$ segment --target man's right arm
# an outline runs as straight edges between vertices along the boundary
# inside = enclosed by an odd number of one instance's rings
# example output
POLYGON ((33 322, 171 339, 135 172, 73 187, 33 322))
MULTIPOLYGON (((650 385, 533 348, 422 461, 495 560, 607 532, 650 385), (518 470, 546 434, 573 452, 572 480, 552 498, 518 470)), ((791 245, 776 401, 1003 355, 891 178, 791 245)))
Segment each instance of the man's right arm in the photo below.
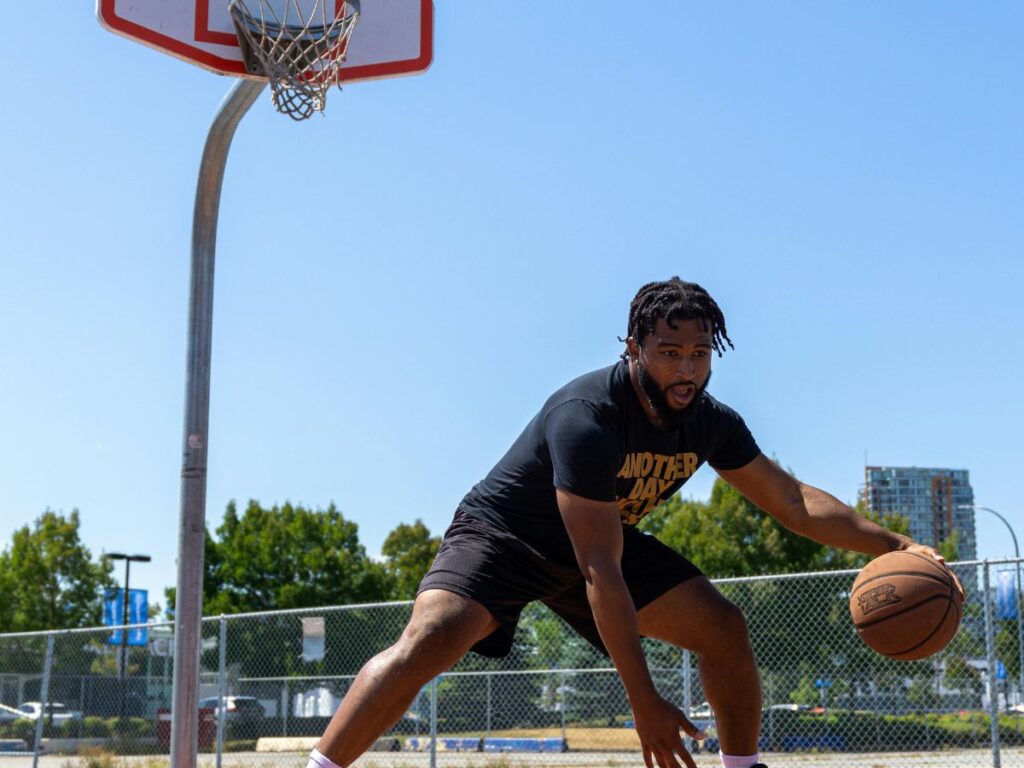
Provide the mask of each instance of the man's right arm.
POLYGON ((660 697, 653 684, 640 643, 639 627, 635 608, 621 572, 623 538, 620 515, 614 502, 601 502, 588 499, 556 489, 557 502, 586 584, 587 595, 599 633, 624 684, 632 708, 647 767, 652 768, 652 755, 663 768, 677 767, 676 754, 691 768, 696 767, 683 744, 678 731, 682 726, 691 737, 703 737, 678 709, 660 697))

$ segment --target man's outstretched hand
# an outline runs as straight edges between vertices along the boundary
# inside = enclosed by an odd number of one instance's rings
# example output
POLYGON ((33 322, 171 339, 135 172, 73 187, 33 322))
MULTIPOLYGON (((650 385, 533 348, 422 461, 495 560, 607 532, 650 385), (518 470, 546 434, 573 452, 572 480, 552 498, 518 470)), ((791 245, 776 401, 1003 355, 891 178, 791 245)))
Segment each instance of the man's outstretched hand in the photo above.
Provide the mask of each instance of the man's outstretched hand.
POLYGON ((661 768, 679 768, 678 756, 688 768, 696 768, 696 764, 684 745, 680 729, 693 738, 699 740, 706 738, 706 734, 695 726, 679 709, 659 696, 656 696, 642 706, 634 706, 633 711, 636 730, 642 746, 644 760, 647 768, 654 768, 655 763, 661 768))

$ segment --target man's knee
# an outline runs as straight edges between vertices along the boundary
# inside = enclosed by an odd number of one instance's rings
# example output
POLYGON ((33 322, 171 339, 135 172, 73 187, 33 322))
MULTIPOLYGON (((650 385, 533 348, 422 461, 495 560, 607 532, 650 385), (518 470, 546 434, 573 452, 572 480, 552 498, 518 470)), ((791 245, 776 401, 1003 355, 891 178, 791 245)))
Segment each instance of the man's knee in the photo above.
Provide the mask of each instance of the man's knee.
POLYGON ((747 621, 741 609, 729 600, 722 598, 716 607, 713 620, 704 637, 704 647, 699 650, 705 653, 732 653, 749 647, 750 643, 747 621))
POLYGON ((451 593, 432 595, 425 593, 417 603, 412 616, 397 644, 392 649, 397 660, 404 664, 429 667, 434 675, 453 665, 466 654, 473 645, 496 628, 497 624, 486 610, 478 604, 451 593))
POLYGON ((429 617, 415 617, 408 623, 397 645, 405 654, 432 658, 446 656, 458 653, 465 639, 451 620, 435 616, 429 617))

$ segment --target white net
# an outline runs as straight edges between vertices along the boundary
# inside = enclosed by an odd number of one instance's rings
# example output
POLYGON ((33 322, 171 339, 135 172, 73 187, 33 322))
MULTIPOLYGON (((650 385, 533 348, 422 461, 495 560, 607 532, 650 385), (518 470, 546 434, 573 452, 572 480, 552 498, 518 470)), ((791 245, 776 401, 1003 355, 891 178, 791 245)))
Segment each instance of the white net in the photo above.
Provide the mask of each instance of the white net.
POLYGON ((296 120, 306 119, 316 111, 323 111, 330 86, 340 84, 340 73, 351 35, 361 14, 358 0, 232 0, 229 9, 249 74, 268 78, 273 100, 278 111, 296 120))

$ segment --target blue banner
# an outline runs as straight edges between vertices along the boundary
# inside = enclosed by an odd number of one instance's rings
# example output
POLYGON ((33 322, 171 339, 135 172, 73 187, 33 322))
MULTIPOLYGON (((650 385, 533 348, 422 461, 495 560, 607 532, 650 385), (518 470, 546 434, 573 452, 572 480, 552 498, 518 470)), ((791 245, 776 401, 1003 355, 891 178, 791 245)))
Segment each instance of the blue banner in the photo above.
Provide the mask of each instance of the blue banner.
POLYGON ((1018 601, 1014 581, 1015 571, 1003 570, 997 573, 996 601, 997 605, 997 618, 1001 620, 1017 620, 1018 612, 1017 605, 1018 601))
MULTIPOLYGON (((120 589, 108 593, 104 600, 103 609, 103 626, 119 626, 107 639, 107 644, 118 645, 122 644, 122 631, 119 627, 124 623, 122 620, 124 608, 124 589, 120 589)), ((145 624, 148 619, 148 590, 132 589, 129 592, 129 600, 127 624, 145 624)), ((126 644, 132 646, 144 646, 148 644, 148 629, 144 627, 134 627, 128 631, 126 644)))

